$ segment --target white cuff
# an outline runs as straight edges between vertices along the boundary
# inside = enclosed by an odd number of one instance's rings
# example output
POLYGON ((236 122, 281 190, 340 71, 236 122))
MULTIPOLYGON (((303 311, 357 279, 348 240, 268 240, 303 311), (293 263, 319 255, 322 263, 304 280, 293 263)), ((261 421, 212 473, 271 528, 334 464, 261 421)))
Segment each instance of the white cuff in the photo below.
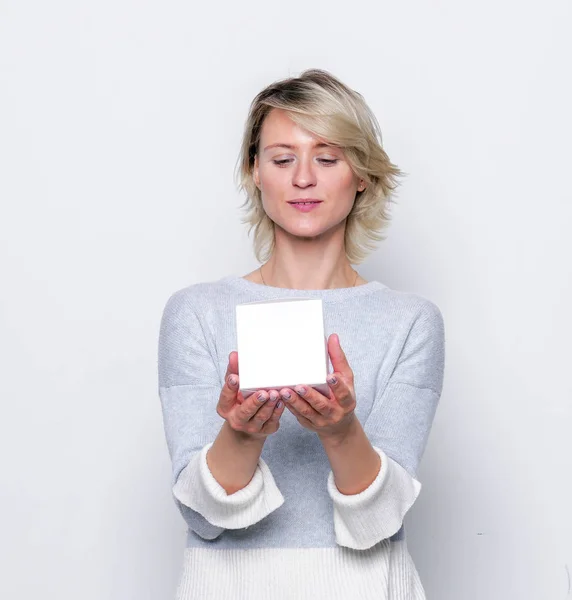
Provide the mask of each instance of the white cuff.
POLYGON ((193 455, 188 464, 181 472, 173 488, 173 494, 180 502, 199 513, 213 525, 230 529, 245 528, 261 520, 284 503, 284 498, 277 486, 268 466, 262 458, 259 459, 253 478, 245 487, 232 494, 228 495, 209 470, 206 458, 207 452, 212 445, 212 441, 193 455))
POLYGON ((380 448, 373 446, 381 459, 381 468, 375 480, 362 492, 352 495, 342 494, 335 485, 333 470, 329 472, 327 483, 328 492, 333 501, 334 525, 336 540, 339 545, 361 550, 369 548, 380 541, 390 537, 400 529, 405 515, 417 498, 421 489, 421 483, 414 478, 400 465, 384 453, 380 448))

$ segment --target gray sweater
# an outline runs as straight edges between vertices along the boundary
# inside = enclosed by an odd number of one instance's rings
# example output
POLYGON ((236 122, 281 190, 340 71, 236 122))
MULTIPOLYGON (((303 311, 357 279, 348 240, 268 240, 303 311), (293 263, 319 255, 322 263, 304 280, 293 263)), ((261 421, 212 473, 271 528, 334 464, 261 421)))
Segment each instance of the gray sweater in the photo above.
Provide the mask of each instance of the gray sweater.
POLYGON ((416 471, 425 449, 442 388, 444 369, 444 327, 441 312, 433 302, 416 294, 393 290, 376 280, 350 289, 300 290, 264 286, 233 275, 219 280, 194 284, 173 293, 166 302, 160 326, 158 356, 159 389, 166 439, 172 463, 172 488, 174 500, 188 527, 185 558, 176 598, 304 598, 423 599, 425 594, 406 546, 403 518, 421 491, 416 471), (215 412, 231 350, 236 350, 235 307, 238 303, 290 297, 322 298, 326 336, 336 332, 353 371, 357 404, 355 413, 374 449, 380 454, 382 467, 374 483, 357 495, 344 495, 336 488, 328 458, 316 434, 302 427, 288 410, 282 413, 279 430, 267 438, 253 480, 244 488, 229 496, 209 472, 205 455, 225 421, 215 412), (272 554, 281 566, 278 570, 269 569, 268 558, 272 554))

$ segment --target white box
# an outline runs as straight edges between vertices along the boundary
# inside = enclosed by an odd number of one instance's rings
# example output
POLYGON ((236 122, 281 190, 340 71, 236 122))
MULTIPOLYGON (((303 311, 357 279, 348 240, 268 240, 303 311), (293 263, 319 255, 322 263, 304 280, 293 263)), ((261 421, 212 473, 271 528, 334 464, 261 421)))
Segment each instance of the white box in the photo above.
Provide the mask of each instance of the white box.
POLYGON ((236 305, 237 349, 238 353, 240 389, 245 398, 258 389, 268 390, 305 384, 313 387, 328 397, 329 389, 327 382, 329 359, 325 332, 322 300, 313 298, 286 298, 277 300, 250 302, 236 305))

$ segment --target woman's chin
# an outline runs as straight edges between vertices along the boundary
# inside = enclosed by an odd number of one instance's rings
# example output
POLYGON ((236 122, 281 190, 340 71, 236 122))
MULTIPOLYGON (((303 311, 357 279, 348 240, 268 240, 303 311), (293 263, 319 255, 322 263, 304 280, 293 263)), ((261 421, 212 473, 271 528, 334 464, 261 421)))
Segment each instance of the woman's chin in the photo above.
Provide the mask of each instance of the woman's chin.
POLYGON ((293 224, 288 224, 282 227, 285 233, 291 236, 299 238, 305 238, 309 239, 317 237, 324 233, 326 230, 323 226, 321 227, 314 225, 309 224, 302 226, 298 224, 292 225, 293 224))
POLYGON ((325 235, 329 233, 332 234, 339 228, 345 228, 345 220, 342 219, 341 222, 332 221, 326 222, 322 219, 318 221, 317 219, 312 222, 311 220, 293 222, 289 220, 284 220, 275 224, 288 235, 300 238, 306 238, 310 239, 325 235))

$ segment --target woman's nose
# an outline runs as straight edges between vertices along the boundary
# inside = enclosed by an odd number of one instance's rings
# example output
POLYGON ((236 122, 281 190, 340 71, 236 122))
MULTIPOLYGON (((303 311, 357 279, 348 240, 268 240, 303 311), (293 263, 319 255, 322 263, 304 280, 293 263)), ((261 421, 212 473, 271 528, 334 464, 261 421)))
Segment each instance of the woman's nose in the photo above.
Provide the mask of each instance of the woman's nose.
POLYGON ((310 160, 299 160, 296 165, 293 175, 293 184, 303 188, 316 183, 316 175, 315 171, 314 166, 310 160))

